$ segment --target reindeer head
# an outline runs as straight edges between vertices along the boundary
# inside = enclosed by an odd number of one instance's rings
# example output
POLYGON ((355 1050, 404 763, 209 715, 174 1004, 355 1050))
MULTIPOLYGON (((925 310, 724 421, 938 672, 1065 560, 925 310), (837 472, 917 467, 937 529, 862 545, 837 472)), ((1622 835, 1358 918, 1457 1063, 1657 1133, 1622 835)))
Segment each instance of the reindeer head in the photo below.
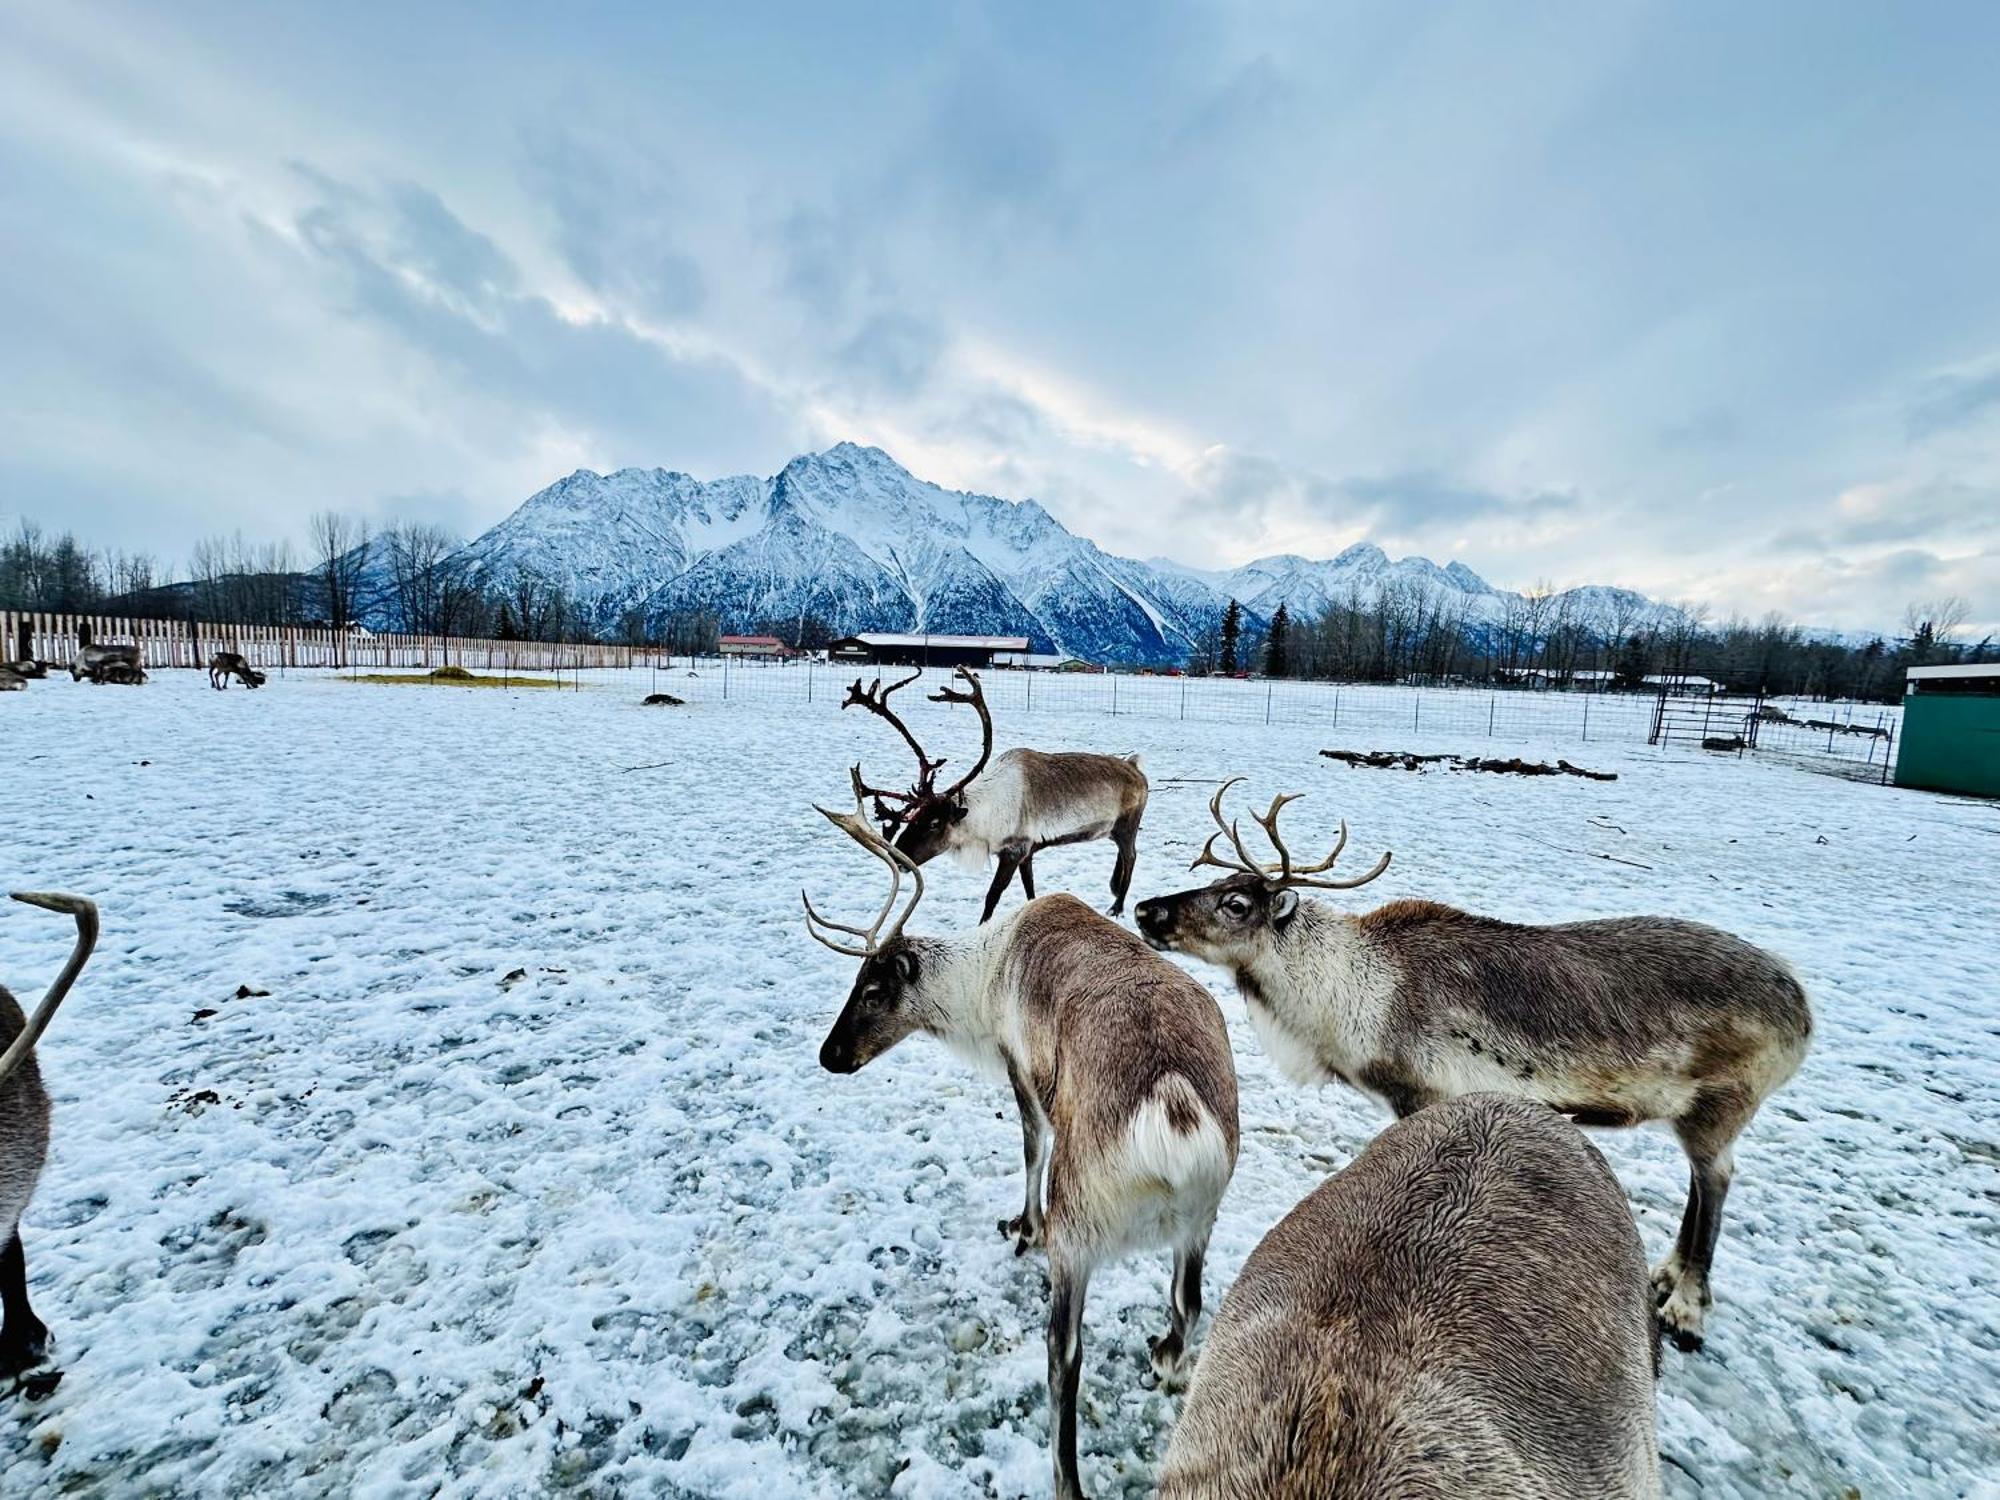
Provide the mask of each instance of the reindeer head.
POLYGON ((968 685, 964 692, 947 685, 931 696, 931 701, 972 705, 982 724, 982 750, 971 771, 940 792, 934 780, 946 760, 929 758, 909 728, 888 705, 889 696, 921 675, 921 670, 885 688, 879 676, 865 691, 857 678, 841 707, 861 706, 890 722, 910 747, 918 763, 918 779, 908 792, 862 786, 855 767, 857 789, 873 799, 875 816, 885 838, 914 865, 922 865, 952 845, 957 828, 967 814, 966 789, 985 767, 992 753, 993 725, 977 675, 962 667, 955 674, 968 685))
POLYGON ((889 867, 891 887, 872 924, 865 928, 834 922, 819 916, 802 890, 809 935, 833 951, 863 960, 846 1002, 820 1051, 821 1065, 830 1072, 851 1074, 922 1026, 930 1012, 924 998, 926 944, 903 936, 902 929, 923 895, 923 878, 915 863, 869 825, 864 805, 865 791, 857 768, 851 773, 855 797, 854 813, 836 813, 815 805, 817 811, 889 867), (915 881, 913 890, 901 911, 896 911, 905 872, 915 881), (858 944, 842 941, 829 932, 860 939, 858 944))
POLYGON ((1234 819, 1225 820, 1221 805, 1226 793, 1241 777, 1224 782, 1209 803, 1217 828, 1189 869, 1211 866, 1230 872, 1208 886, 1140 901, 1135 913, 1141 935, 1155 949, 1183 952, 1214 963, 1242 967, 1291 922, 1299 907, 1298 889, 1352 889, 1378 878, 1392 859, 1388 852, 1369 871, 1349 879, 1320 878, 1342 853, 1349 834, 1344 819, 1332 851, 1316 864, 1296 868, 1276 825, 1283 807, 1302 794, 1277 794, 1264 814, 1251 813, 1280 858, 1275 866, 1260 862, 1248 849, 1234 819), (1216 841, 1226 837, 1234 848, 1234 858, 1215 854, 1216 841))

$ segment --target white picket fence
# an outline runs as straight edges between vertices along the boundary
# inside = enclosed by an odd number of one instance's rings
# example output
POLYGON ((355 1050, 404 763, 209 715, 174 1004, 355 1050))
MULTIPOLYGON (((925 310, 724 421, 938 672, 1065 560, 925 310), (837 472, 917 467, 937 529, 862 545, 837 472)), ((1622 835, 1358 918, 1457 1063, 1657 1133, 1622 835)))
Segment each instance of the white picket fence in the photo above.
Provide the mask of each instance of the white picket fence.
POLYGON ((478 671, 559 671, 643 667, 665 663, 665 650, 595 643, 551 643, 204 622, 0 610, 0 660, 28 657, 64 665, 76 655, 85 630, 94 644, 137 644, 145 668, 205 668, 214 651, 233 650, 259 669, 300 668, 356 669, 431 668, 450 664, 478 671))

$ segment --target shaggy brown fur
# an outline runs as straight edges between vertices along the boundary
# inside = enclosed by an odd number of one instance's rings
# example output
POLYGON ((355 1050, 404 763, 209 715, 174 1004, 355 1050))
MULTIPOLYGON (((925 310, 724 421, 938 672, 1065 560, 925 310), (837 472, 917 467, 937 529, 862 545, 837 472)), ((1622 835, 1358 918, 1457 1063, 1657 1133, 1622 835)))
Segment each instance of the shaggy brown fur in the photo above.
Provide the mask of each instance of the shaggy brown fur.
POLYGON ((1647 1497, 1659 1494, 1654 1408, 1656 1346, 1641 1244, 1623 1194, 1601 1156, 1575 1129, 1547 1110, 1496 1095, 1472 1095, 1427 1108, 1384 1131, 1352 1164, 1302 1201, 1254 1250, 1217 1316, 1169 1450, 1158 1491, 1163 1500, 1331 1500, 1335 1497, 1647 1497))
POLYGON ((1621 1126, 1670 1120, 1691 1162, 1690 1194, 1676 1248, 1655 1274, 1663 1323, 1682 1349, 1699 1348, 1713 1252, 1732 1171, 1732 1143, 1767 1097, 1795 1073, 1807 1051, 1813 1026, 1805 995, 1785 962, 1730 934, 1693 922, 1647 916, 1540 926, 1502 922, 1427 901, 1396 901, 1356 918, 1246 875, 1138 905, 1138 922, 1150 943, 1229 966, 1263 1034, 1318 1075, 1358 1083, 1404 1116, 1436 1100, 1489 1089, 1537 1100, 1588 1124, 1621 1126))

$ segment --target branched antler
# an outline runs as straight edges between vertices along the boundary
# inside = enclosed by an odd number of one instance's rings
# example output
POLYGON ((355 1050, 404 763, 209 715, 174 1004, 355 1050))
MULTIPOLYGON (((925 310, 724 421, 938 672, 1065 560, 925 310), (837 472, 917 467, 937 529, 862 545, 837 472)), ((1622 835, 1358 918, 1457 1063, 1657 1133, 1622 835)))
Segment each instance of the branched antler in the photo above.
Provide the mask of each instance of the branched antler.
POLYGON ((1221 804, 1228 789, 1246 778, 1238 776, 1224 782, 1211 800, 1209 812, 1218 826, 1189 868, 1210 866, 1236 873, 1253 875, 1274 888, 1352 889, 1378 878, 1389 866, 1393 852, 1385 852, 1375 866, 1360 876, 1342 880, 1313 878, 1330 869, 1346 846, 1349 830, 1343 818, 1338 836, 1329 854, 1317 863, 1303 867, 1293 865, 1291 853, 1278 832, 1277 822, 1282 809, 1303 794, 1276 794, 1264 814, 1251 813, 1280 858, 1276 867, 1263 863, 1248 848, 1234 819, 1224 819, 1221 804), (1226 836, 1235 849, 1235 860, 1214 854, 1215 841, 1226 836))
POLYGON ((812 907, 808 894, 802 889, 801 896, 808 919, 808 934, 827 948, 851 957, 868 958, 895 940, 922 898, 925 886, 919 868, 868 824, 865 803, 866 792, 857 767, 850 773, 856 802, 854 813, 836 813, 814 803, 815 810, 887 865, 891 876, 891 888, 873 922, 866 929, 825 919, 812 907), (891 923, 890 918, 900 895, 903 872, 908 871, 915 885, 907 902, 891 923), (828 937, 821 929, 862 939, 859 948, 828 937))
POLYGON ((931 759, 908 727, 889 705, 888 700, 893 693, 915 681, 923 673, 921 667, 907 677, 886 687, 878 675, 866 690, 858 677, 850 687, 841 707, 860 706, 882 718, 895 728, 915 755, 918 765, 918 775, 912 791, 907 793, 869 787, 863 790, 874 799, 878 819, 886 824, 906 820, 917 802, 930 795, 936 773, 945 763, 943 758, 931 759), (889 799, 902 804, 900 808, 889 807, 889 799))
MULTIPOLYGON (((968 684, 970 692, 958 692, 948 684, 932 695, 930 701, 954 704, 968 704, 974 708, 982 724, 982 750, 972 769, 940 795, 950 797, 959 794, 979 775, 991 757, 994 735, 992 718, 978 676, 961 665, 954 674, 968 684)), ((941 760, 936 764, 941 767, 945 762, 941 760)))

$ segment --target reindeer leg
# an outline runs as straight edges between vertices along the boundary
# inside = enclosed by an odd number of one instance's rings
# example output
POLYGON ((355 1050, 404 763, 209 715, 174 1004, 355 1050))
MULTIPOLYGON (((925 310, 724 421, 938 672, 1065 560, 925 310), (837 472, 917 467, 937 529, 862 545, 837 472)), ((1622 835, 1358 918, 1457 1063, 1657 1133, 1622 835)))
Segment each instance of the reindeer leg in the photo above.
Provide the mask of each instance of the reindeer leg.
POLYGON ((1020 851, 1003 844, 997 852, 997 870, 993 881, 989 887, 983 912, 980 920, 982 924, 990 920, 1004 891, 1013 879, 1021 858, 1020 851))
POLYGON ((1170 1287, 1170 1329, 1163 1337, 1149 1341, 1152 1368, 1161 1385, 1169 1390, 1181 1388, 1192 1361, 1188 1354, 1189 1339, 1202 1307, 1201 1285, 1206 1244, 1205 1239, 1192 1245, 1175 1249, 1170 1287))
POLYGON ((998 1228, 1001 1235, 1013 1237, 1016 1256, 1041 1246, 1044 1240, 1044 1224, 1041 1189, 1047 1137, 1039 1101, 1026 1086, 1016 1071, 1010 1066, 1009 1075, 1021 1120, 1026 1179, 1025 1200, 1021 1214, 1014 1219, 1000 1221, 998 1228))
POLYGON ((1723 1208, 1733 1174, 1733 1141, 1753 1113, 1756 1104, 1737 1089, 1702 1092, 1689 1113, 1674 1123, 1691 1165, 1689 1197, 1674 1252, 1652 1273, 1661 1330, 1685 1353, 1702 1348, 1704 1312, 1712 1304, 1709 1276, 1723 1208))
POLYGON ((1047 1329, 1049 1402, 1056 1500, 1083 1500, 1077 1459, 1077 1410, 1082 1352, 1081 1325, 1090 1269, 1065 1257, 1052 1258, 1050 1314, 1047 1329))
POLYGON ((1035 852, 1031 849, 1021 860, 1018 872, 1025 900, 1035 900, 1032 860, 1035 852))
MULTIPOLYGON (((0 1375, 17 1376, 42 1361, 47 1349, 47 1328, 32 1312, 27 1291, 24 1253, 17 1225, 0 1251, 0 1315, 5 1317, 0 1326, 0 1375)), ((54 1389, 59 1373, 52 1379, 25 1380, 22 1387, 32 1396, 44 1396, 54 1389)))
POLYGON ((1121 819, 1113 828, 1112 837, 1118 851, 1111 882, 1113 901, 1109 915, 1122 916, 1125 903, 1136 865, 1138 823, 1136 819, 1121 819))

